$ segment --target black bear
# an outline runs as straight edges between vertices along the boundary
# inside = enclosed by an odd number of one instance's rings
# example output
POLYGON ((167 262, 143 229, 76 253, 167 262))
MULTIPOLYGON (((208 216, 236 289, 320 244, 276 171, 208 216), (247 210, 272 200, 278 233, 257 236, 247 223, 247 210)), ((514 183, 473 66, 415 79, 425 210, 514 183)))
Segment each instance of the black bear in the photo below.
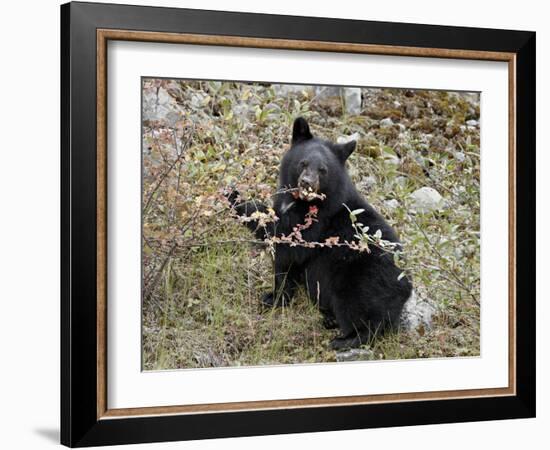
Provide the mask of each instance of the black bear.
POLYGON ((266 293, 262 300, 264 304, 272 306, 289 305, 298 284, 304 285, 311 300, 318 305, 324 317, 324 325, 329 328, 339 327, 341 334, 330 343, 334 350, 356 347, 368 343, 377 335, 398 324, 402 308, 412 292, 411 282, 394 263, 393 253, 371 244, 368 251, 358 251, 357 246, 357 230, 353 225, 349 211, 359 210, 358 219, 368 234, 375 235, 400 247, 396 233, 377 211, 358 193, 347 172, 345 165, 347 159, 356 147, 356 142, 337 144, 313 136, 305 119, 299 118, 294 121, 291 146, 284 156, 280 165, 279 184, 273 207, 278 220, 260 224, 256 212, 267 213, 268 206, 251 201, 242 203, 236 190, 228 194, 228 199, 239 216, 247 216, 246 225, 261 239, 274 237, 276 242, 274 259, 275 281, 273 291, 266 293), (304 245, 291 245, 283 239, 296 235, 304 245), (327 242, 338 245, 314 245, 327 242))

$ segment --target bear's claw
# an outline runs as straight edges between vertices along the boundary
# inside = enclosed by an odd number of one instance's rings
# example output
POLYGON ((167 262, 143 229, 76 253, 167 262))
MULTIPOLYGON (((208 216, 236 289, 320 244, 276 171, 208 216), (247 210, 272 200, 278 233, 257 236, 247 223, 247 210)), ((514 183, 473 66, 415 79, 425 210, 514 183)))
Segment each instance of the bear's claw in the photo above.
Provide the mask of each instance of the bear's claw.
POLYGON ((289 301, 286 295, 283 294, 277 298, 274 296, 273 292, 267 292, 262 295, 261 301, 261 305, 269 308, 286 306, 289 305, 289 301))

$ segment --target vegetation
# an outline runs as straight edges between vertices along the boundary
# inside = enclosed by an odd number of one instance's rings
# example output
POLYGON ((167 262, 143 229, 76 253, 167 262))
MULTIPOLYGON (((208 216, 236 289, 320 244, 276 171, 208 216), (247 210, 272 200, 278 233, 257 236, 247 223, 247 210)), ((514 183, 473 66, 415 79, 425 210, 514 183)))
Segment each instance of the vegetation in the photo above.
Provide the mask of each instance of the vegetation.
POLYGON ((390 359, 479 355, 480 274, 479 221, 479 98, 477 94, 396 89, 362 89, 362 106, 359 114, 349 114, 343 96, 326 94, 329 89, 261 84, 143 79, 143 181, 142 204, 143 226, 142 258, 143 270, 143 362, 145 370, 224 366, 322 362, 336 361, 336 353, 327 346, 338 330, 324 330, 319 312, 301 291, 291 307, 266 310, 259 306, 260 295, 273 286, 271 256, 266 247, 253 243, 253 236, 234 218, 222 192, 232 184, 245 196, 270 203, 275 192, 280 158, 289 145, 291 123, 296 116, 306 117, 314 133, 334 141, 354 135, 359 146, 347 165, 357 187, 397 230, 406 250, 405 269, 411 274, 416 292, 436 309, 430 327, 423 325, 380 338, 372 346, 375 359, 390 359), (434 208, 420 208, 415 192, 429 186, 442 196, 434 208))

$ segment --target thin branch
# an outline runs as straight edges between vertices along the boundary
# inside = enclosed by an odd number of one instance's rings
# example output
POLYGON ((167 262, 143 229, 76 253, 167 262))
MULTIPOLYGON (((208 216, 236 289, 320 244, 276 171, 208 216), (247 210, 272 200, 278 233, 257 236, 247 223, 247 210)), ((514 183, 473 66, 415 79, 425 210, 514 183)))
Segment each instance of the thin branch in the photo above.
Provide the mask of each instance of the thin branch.
POLYGON ((146 214, 149 208, 151 202, 154 196, 158 190, 169 174, 176 165, 182 158, 189 144, 194 133, 194 127, 193 127, 184 146, 183 146, 178 155, 177 144, 176 142, 176 151, 177 157, 160 177, 156 184, 150 193, 143 209, 143 214, 146 214))
MULTIPOLYGON (((443 267, 439 268, 449 274, 455 281, 458 285, 464 289, 472 298, 474 302, 478 305, 480 304, 479 300, 472 291, 457 274, 453 271, 443 267)), ((436 247, 431 241, 428 237, 424 230, 412 216, 410 217, 418 229, 421 233, 431 249, 439 259, 441 264, 443 264, 445 260, 444 258, 436 247)))
POLYGON ((163 271, 174 252, 178 246, 175 242, 170 249, 161 264, 154 279, 148 285, 144 286, 144 291, 143 298, 148 300, 159 282, 163 271))

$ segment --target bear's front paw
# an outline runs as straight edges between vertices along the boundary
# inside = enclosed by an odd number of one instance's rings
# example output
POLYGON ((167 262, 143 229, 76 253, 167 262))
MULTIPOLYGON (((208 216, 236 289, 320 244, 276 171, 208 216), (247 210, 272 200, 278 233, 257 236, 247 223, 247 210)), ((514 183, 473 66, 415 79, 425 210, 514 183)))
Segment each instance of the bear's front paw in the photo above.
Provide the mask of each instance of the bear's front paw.
POLYGON ((336 321, 335 317, 330 315, 324 315, 322 323, 325 329, 334 329, 338 328, 338 324, 336 321))
POLYGON ((261 299, 261 305, 268 308, 287 306, 289 303, 288 297, 284 294, 277 297, 271 291, 264 294, 261 299))
POLYGON ((274 296, 272 292, 267 292, 263 294, 261 300, 261 306, 268 307, 273 307, 274 301, 274 296))
POLYGON ((362 344, 358 338, 354 338, 336 337, 330 343, 330 348, 336 351, 347 350, 353 348, 357 348, 362 344))

